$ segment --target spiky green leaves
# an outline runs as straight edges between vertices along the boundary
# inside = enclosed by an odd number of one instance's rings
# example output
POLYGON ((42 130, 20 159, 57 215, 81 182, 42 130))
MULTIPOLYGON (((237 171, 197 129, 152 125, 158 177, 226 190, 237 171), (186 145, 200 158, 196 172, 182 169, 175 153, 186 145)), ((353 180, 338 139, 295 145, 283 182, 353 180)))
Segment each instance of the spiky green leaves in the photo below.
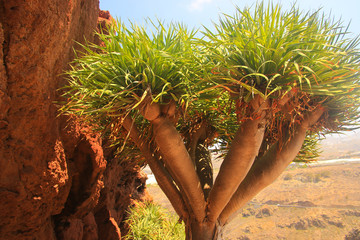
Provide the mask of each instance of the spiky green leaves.
MULTIPOLYGON (((270 143, 274 143, 283 135, 283 131, 289 131, 302 120, 303 116, 320 105, 327 109, 322 122, 316 126, 316 131, 339 131, 351 128, 358 122, 360 101, 360 64, 359 37, 351 39, 340 21, 334 21, 319 11, 305 13, 294 7, 285 11, 278 5, 260 3, 252 8, 236 9, 235 16, 223 15, 213 32, 205 28, 203 34, 187 30, 185 26, 173 23, 165 26, 160 22, 153 23, 150 19, 147 25, 142 27, 134 24, 127 28, 121 21, 113 23, 105 33, 97 34, 103 43, 99 45, 89 44, 83 47, 83 52, 73 64, 72 70, 68 71, 69 85, 65 95, 69 102, 61 109, 67 112, 85 115, 100 125, 112 123, 120 126, 119 121, 130 112, 142 115, 143 106, 152 102, 160 105, 161 112, 166 104, 176 103, 175 112, 182 108, 187 114, 175 119, 186 143, 190 141, 185 135, 196 127, 197 119, 205 120, 218 135, 215 141, 220 141, 226 149, 234 134, 244 119, 257 118, 249 109, 249 103, 257 95, 270 100, 269 115, 269 123, 266 135, 270 143), (290 96, 285 105, 279 108, 280 102, 290 96)), ((148 129, 151 124, 139 116, 136 120, 140 128, 148 129)))
POLYGON ((91 115, 95 117, 102 114, 111 115, 125 115, 132 109, 137 108, 143 100, 150 98, 154 102, 166 103, 172 100, 178 101, 182 99, 187 100, 191 97, 191 86, 197 78, 197 69, 198 65, 194 59, 196 55, 192 46, 195 31, 189 31, 183 26, 179 24, 172 24, 165 26, 160 22, 154 23, 149 21, 150 28, 141 27, 134 24, 129 29, 120 20, 110 25, 106 33, 98 35, 103 44, 99 45, 91 44, 83 47, 85 52, 73 63, 73 69, 67 73, 70 78, 70 85, 67 94, 69 101, 65 109, 71 112, 91 115))
POLYGON ((351 89, 359 87, 359 64, 360 56, 358 48, 360 38, 348 39, 348 34, 340 21, 331 21, 328 16, 321 15, 320 11, 304 13, 294 7, 285 11, 278 5, 259 3, 251 8, 237 9, 235 16, 223 15, 214 33, 207 29, 204 34, 211 40, 203 43, 216 67, 216 73, 214 79, 217 84, 224 84, 232 86, 235 90, 239 88, 266 97, 277 91, 283 90, 287 91, 294 88, 312 95, 331 96, 348 94, 351 89))
MULTIPOLYGON (((207 81, 209 91, 229 92, 231 96, 230 101, 241 102, 242 108, 256 95, 273 99, 272 110, 272 121, 282 122, 279 126, 272 125, 272 132, 284 125, 294 126, 296 122, 300 121, 305 113, 319 104, 327 108, 326 121, 321 122, 325 131, 340 131, 352 128, 359 118, 360 68, 360 53, 359 48, 360 38, 349 38, 349 33, 340 20, 336 21, 318 11, 312 12, 303 12, 294 6, 289 10, 282 9, 280 5, 259 3, 252 7, 241 9, 237 8, 234 16, 224 15, 215 26, 215 32, 206 28, 204 34, 206 38, 201 43, 207 54, 207 58, 213 65, 212 72, 207 81), (284 108, 280 112, 276 108, 276 102, 284 97, 291 90, 292 96, 288 104, 293 106, 287 108, 284 115, 284 108)), ((233 108, 233 112, 239 113, 241 109, 233 108)))

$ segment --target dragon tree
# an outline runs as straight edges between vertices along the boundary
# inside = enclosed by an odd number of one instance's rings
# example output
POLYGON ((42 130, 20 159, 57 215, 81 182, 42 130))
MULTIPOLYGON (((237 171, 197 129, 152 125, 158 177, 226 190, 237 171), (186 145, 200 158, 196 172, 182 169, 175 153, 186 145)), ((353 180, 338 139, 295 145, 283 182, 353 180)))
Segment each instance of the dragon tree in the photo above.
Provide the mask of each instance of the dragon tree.
POLYGON ((320 136, 329 133, 352 130, 357 127, 359 115, 359 56, 359 37, 351 37, 341 22, 318 11, 312 12, 302 12, 295 6, 288 10, 282 9, 280 5, 260 3, 253 7, 241 9, 237 7, 234 16, 222 15, 214 26, 201 30, 190 30, 182 24, 149 21, 144 27, 132 23, 129 28, 122 21, 115 21, 104 34, 97 34, 104 44, 98 45, 86 44, 68 73, 69 83, 65 95, 67 102, 61 109, 64 113, 80 115, 82 119, 91 123, 107 137, 113 140, 113 147, 117 148, 117 156, 125 161, 135 161, 149 165, 159 185, 184 223, 187 239, 200 240, 217 239, 221 237, 221 230, 241 208, 259 192, 274 181, 292 161, 311 161, 317 156, 316 144, 320 136), (214 178, 210 151, 217 151, 224 157, 218 175, 214 178))

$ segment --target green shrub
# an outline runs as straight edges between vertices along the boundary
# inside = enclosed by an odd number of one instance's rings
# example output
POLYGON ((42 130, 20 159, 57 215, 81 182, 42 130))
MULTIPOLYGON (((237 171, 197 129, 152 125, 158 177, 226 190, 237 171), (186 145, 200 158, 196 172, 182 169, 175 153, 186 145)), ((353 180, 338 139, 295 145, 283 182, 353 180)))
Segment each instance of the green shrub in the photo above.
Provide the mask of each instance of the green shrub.
POLYGON ((160 206, 150 202, 146 202, 148 203, 140 204, 131 208, 129 214, 130 212, 127 222, 129 224, 130 228, 129 232, 125 239, 130 240, 176 240, 185 239, 185 234, 184 225, 178 222, 176 216, 172 215, 160 206))
POLYGON ((289 173, 288 173, 284 176, 284 180, 292 180, 293 178, 293 176, 289 173))

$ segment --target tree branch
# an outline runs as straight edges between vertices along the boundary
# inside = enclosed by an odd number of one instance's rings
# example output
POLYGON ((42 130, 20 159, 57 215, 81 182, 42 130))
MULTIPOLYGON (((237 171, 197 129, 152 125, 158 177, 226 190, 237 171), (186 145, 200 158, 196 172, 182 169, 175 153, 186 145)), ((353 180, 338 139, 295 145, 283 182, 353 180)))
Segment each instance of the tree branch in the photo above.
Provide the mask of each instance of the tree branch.
POLYGON ((208 210, 207 218, 209 222, 215 222, 218 217, 238 187, 241 182, 245 177, 254 161, 257 155, 262 142, 265 130, 266 120, 266 111, 268 107, 268 101, 265 101, 258 96, 256 96, 252 101, 251 105, 252 105, 257 114, 258 118, 253 120, 251 119, 247 120, 241 125, 232 142, 230 149, 223 162, 220 168, 219 174, 216 179, 208 199, 207 212, 208 210))
POLYGON ((143 154, 148 163, 151 170, 153 172, 158 184, 169 200, 177 213, 181 218, 186 219, 188 218, 188 212, 185 206, 186 206, 182 197, 179 191, 175 185, 171 177, 167 171, 161 163, 155 158, 150 149, 148 144, 145 140, 141 139, 139 131, 136 126, 134 121, 128 116, 124 120, 122 127, 127 130, 132 140, 139 149, 143 154))
POLYGON ((195 159, 196 171, 200 181, 202 190, 203 190, 204 196, 205 201, 206 201, 209 195, 210 191, 213 186, 213 167, 210 153, 207 147, 200 143, 196 146, 195 157, 195 159))
POLYGON ((195 165, 195 154, 198 143, 201 138, 205 139, 206 137, 206 124, 202 121, 198 129, 197 129, 191 133, 189 133, 189 135, 191 134, 189 141, 188 147, 190 156, 194 163, 195 165))
POLYGON ((204 144, 206 139, 212 137, 213 133, 211 130, 212 127, 207 124, 204 120, 201 120, 196 129, 192 131, 189 131, 188 142, 187 146, 189 154, 195 166, 196 172, 199 178, 204 195, 205 202, 207 199, 210 191, 213 185, 213 169, 212 165, 211 156, 208 149, 204 144))
POLYGON ((319 107, 305 117, 302 123, 297 127, 293 136, 289 135, 283 139, 280 143, 282 147, 279 153, 279 141, 273 145, 265 154, 264 156, 254 163, 246 177, 240 185, 219 217, 219 221, 223 226, 227 222, 229 217, 243 206, 258 193, 264 188, 272 183, 285 169, 294 159, 300 150, 305 139, 307 130, 318 121, 324 112, 323 107, 319 107))
POLYGON ((202 222, 205 217, 205 202, 199 179, 195 171, 194 165, 185 146, 182 138, 172 123, 167 118, 161 116, 151 122, 153 126, 153 130, 155 141, 165 162, 166 166, 174 175, 174 179, 179 186, 183 189, 186 196, 189 201, 196 220, 202 222))

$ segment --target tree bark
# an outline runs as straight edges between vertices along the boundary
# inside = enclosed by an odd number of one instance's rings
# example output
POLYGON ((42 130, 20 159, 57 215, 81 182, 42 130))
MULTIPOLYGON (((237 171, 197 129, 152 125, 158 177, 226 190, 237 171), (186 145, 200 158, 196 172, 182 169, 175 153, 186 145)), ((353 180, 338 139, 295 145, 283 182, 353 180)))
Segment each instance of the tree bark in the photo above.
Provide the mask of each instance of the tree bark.
POLYGON ((202 122, 198 129, 197 129, 191 133, 190 140, 187 147, 188 147, 189 153, 190 156, 194 163, 195 163, 196 159, 195 158, 196 149, 200 139, 205 139, 206 137, 206 124, 203 122, 202 122))
POLYGON ((190 211, 194 213, 194 217, 198 222, 202 222, 205 217, 205 202, 199 179, 195 171, 194 165, 184 144, 183 140, 172 123, 166 117, 160 117, 152 121, 154 138, 167 167, 171 172, 177 184, 183 189, 191 207, 190 211))
POLYGON ((180 218, 184 219, 188 218, 188 211, 185 204, 183 199, 179 191, 173 182, 172 178, 166 170, 158 160, 154 158, 152 151, 150 151, 148 142, 140 138, 140 134, 133 120, 128 116, 124 119, 123 126, 129 133, 132 140, 143 154, 152 172, 153 172, 159 186, 165 194, 174 208, 176 212, 180 218))
POLYGON ((267 186, 271 184, 285 169, 294 159, 300 150, 305 139, 307 130, 314 124, 315 124, 324 112, 323 108, 319 107, 306 117, 302 123, 297 127, 293 136, 289 135, 279 142, 279 141, 270 148, 261 159, 257 160, 251 168, 247 176, 240 185, 219 217, 219 221, 221 225, 225 225, 231 215, 232 215, 243 206, 258 193, 267 186))
POLYGON ((204 200, 206 201, 209 195, 210 191, 213 186, 213 167, 211 157, 211 155, 207 147, 200 143, 198 143, 196 149, 195 154, 195 158, 196 172, 199 177, 201 185, 204 195, 204 200))
POLYGON ((219 174, 216 179, 213 187, 210 192, 207 209, 208 213, 207 217, 210 222, 215 222, 222 211, 225 207, 243 179, 245 178, 257 155, 263 139, 266 125, 266 111, 268 106, 267 102, 257 99, 254 99, 255 103, 253 107, 257 114, 258 118, 246 120, 241 126, 231 144, 230 149, 223 162, 220 168, 219 174))
POLYGON ((210 224, 206 222, 199 222, 195 220, 194 222, 194 220, 189 223, 190 229, 190 231, 188 231, 186 236, 186 240, 213 240, 217 239, 218 233, 218 225, 212 224, 210 224))

